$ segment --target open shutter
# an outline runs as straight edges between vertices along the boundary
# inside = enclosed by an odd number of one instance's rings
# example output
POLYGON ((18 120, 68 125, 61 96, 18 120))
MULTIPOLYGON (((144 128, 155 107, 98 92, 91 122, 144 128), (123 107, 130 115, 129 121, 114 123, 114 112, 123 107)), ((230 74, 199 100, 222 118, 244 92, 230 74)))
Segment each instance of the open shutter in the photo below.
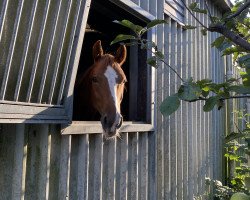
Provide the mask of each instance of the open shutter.
POLYGON ((91 0, 59 0, 55 1, 49 0, 40 1, 34 0, 22 0, 18 1, 10 0, 2 0, 0 3, 0 123, 15 122, 20 122, 35 123, 39 122, 46 123, 66 123, 71 120, 72 94, 74 82, 78 64, 80 51, 83 39, 85 27, 91 0))

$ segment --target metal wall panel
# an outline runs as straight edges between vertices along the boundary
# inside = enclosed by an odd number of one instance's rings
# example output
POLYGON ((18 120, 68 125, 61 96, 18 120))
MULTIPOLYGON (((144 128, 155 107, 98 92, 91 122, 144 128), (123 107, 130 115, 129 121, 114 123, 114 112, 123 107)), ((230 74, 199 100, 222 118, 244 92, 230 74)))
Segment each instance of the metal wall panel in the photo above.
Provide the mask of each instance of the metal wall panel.
MULTIPOLYGON (((160 65, 154 75, 155 79, 154 90, 156 97, 155 132, 139 132, 121 133, 122 139, 105 140, 101 134, 65 135, 60 135, 60 127, 56 125, 0 124, 0 199, 87 199, 92 200, 105 199, 165 199, 173 200, 178 199, 191 200, 204 194, 205 188, 205 177, 221 178, 222 162, 222 143, 221 136, 225 130, 224 121, 224 110, 207 113, 202 112, 202 103, 182 103, 180 109, 174 114, 169 117, 163 117, 159 111, 159 105, 165 97, 176 92, 176 83, 180 84, 180 80, 165 65, 160 65)), ((223 80, 225 71, 223 59, 218 51, 210 48, 210 43, 216 38, 216 34, 209 34, 205 37, 197 30, 184 30, 182 26, 168 16, 163 14, 164 4, 163 0, 153 1, 136 0, 135 3, 158 18, 165 18, 168 23, 152 31, 151 37, 156 40, 159 47, 164 53, 166 62, 173 66, 185 78, 192 76, 195 80, 207 77, 217 82, 223 80)), ((198 25, 186 10, 185 13, 187 24, 198 25)), ((47 92, 53 101, 53 94, 57 84, 53 83, 47 92)), ((198 14, 198 18, 208 25, 208 17, 198 14)), ((219 16, 219 11, 210 3, 211 12, 219 16)), ((5 13, 3 5, 10 1, 4 1, 0 3, 1 13, 5 13)), ((59 76, 57 70, 51 72, 51 77, 59 76)), ((61 55, 54 56, 56 66, 61 55)), ((65 38, 62 34, 58 41, 60 45, 65 38)), ((31 15, 37 5, 33 4, 31 15)), ((0 16, 0 28, 2 22, 4 18, 0 16)), ((22 5, 16 5, 14 10, 18 9, 22 5)), ((2 69, 0 68, 0 77, 3 77, 2 69)), ((60 53, 60 46, 56 45, 60 53)), ((43 12, 46 13, 46 5, 43 12)), ((62 23, 67 21, 60 19, 62 23)), ((8 25, 14 27, 14 23, 8 25)), ((43 70, 37 71, 42 74, 43 70)))

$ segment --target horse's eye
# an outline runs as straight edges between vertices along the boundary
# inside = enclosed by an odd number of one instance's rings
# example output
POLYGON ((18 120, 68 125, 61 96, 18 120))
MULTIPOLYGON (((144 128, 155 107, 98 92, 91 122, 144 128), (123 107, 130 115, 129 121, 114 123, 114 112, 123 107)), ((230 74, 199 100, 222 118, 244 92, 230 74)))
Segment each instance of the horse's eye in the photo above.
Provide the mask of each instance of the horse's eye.
POLYGON ((98 82, 97 77, 92 77, 92 82, 97 83, 98 82))

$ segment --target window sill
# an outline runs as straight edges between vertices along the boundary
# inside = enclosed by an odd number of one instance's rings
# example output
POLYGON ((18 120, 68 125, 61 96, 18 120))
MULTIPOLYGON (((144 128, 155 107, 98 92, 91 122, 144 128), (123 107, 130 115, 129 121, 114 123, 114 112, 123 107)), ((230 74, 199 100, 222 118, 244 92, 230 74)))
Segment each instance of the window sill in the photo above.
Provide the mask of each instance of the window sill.
MULTIPOLYGON (((62 135, 77 134, 85 134, 102 133, 102 130, 101 123, 97 121, 74 121, 73 123, 68 126, 66 126, 62 125, 61 132, 62 135)), ((127 122, 123 122, 123 124, 121 128, 120 127, 120 132, 145 132, 154 131, 154 128, 152 124, 148 124, 144 122, 137 122, 125 121, 127 122)))
POLYGON ((64 106, 58 105, 38 104, 32 103, 18 102, 4 101, 0 100, 0 123, 49 123, 58 124, 69 123, 70 119, 67 115, 64 106))

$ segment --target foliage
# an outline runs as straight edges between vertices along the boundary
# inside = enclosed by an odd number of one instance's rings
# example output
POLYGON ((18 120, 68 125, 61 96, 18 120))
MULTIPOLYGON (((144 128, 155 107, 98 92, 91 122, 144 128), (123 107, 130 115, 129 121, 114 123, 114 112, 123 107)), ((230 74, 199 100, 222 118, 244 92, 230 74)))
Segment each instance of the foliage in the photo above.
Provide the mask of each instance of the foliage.
MULTIPOLYGON (((138 45, 143 49, 150 51, 153 56, 147 59, 147 64, 157 68, 157 64, 161 62, 173 72, 181 81, 175 94, 167 97, 160 106, 160 110, 164 116, 172 115, 180 106, 180 101, 193 102, 200 101, 204 101, 203 111, 208 112, 216 107, 219 111, 224 105, 226 100, 234 98, 250 98, 250 20, 249 13, 250 1, 238 0, 230 12, 226 13, 220 18, 212 15, 208 8, 207 1, 204 0, 204 8, 199 3, 194 2, 187 6, 183 0, 181 0, 186 8, 197 22, 201 25, 196 27, 189 23, 182 27, 185 29, 200 29, 202 35, 206 36, 208 32, 217 32, 221 35, 212 42, 211 47, 216 48, 223 54, 221 56, 232 55, 234 63, 239 72, 239 77, 231 78, 226 78, 222 83, 216 83, 209 79, 195 80, 191 77, 186 80, 181 77, 176 70, 174 66, 170 66, 165 60, 164 55, 158 48, 154 42, 143 38, 143 35, 156 26, 166 23, 166 21, 157 19, 149 23, 144 27, 135 24, 127 20, 116 21, 114 22, 131 29, 132 35, 119 34, 111 43, 123 42, 127 45, 138 45), (195 13, 208 15, 210 19, 210 23, 207 27, 197 18, 195 13)), ((235 174, 228 186, 223 186, 220 181, 207 179, 206 182, 209 187, 214 189, 216 199, 234 199, 249 198, 250 180, 250 167, 246 165, 247 160, 245 155, 250 155, 250 124, 247 120, 248 114, 243 114, 243 112, 238 112, 238 115, 246 122, 246 128, 241 131, 230 133, 225 139, 226 157, 230 160, 236 162, 235 174)), ((205 194, 208 196, 211 194, 205 194)))
MULTIPOLYGON (((250 200, 250 166, 247 165, 248 160, 246 159, 249 154, 250 156, 250 122, 249 120, 250 114, 243 111, 235 111, 236 117, 244 122, 247 126, 242 130, 238 130, 238 132, 233 132, 227 135, 224 140, 225 144, 226 153, 223 155, 230 161, 235 161, 236 165, 234 172, 234 176, 230 177, 228 186, 224 186, 220 181, 216 180, 211 180, 210 178, 206 178, 206 185, 207 185, 214 189, 213 197, 224 200, 235 200, 239 199, 242 200, 246 199, 250 200)), ((208 196, 212 194, 207 192, 204 196, 208 196)))
MULTIPOLYGON (((157 19, 150 22, 144 27, 135 24, 129 21, 130 20, 113 21, 132 30, 132 35, 119 34, 111 43, 112 44, 119 42, 125 42, 125 44, 130 45, 138 44, 141 48, 152 52, 153 56, 147 59, 147 64, 156 68, 159 61, 164 63, 182 82, 176 93, 166 98, 160 106, 160 110, 164 116, 170 115, 176 111, 180 105, 180 101, 192 102, 199 101, 205 101, 203 109, 206 112, 210 112, 215 106, 219 111, 224 105, 225 100, 233 98, 245 98, 250 97, 250 30, 250 19, 247 15, 249 12, 249 7, 244 8, 243 11, 239 12, 245 4, 243 0, 240 0, 231 10, 231 12, 227 13, 221 18, 212 16, 210 12, 206 3, 205 4, 207 7, 203 8, 196 1, 188 6, 183 2, 186 7, 195 19, 200 23, 202 27, 201 31, 203 35, 206 35, 208 31, 213 32, 218 32, 222 34, 211 45, 221 51, 223 55, 233 55, 234 60, 240 72, 240 77, 228 79, 221 83, 216 83, 209 79, 195 80, 191 77, 185 80, 177 73, 174 66, 170 66, 165 62, 163 53, 159 50, 154 42, 149 40, 143 39, 143 35, 158 25, 166 23, 166 21, 157 19), (211 23, 208 27, 201 23, 195 16, 195 12, 210 16, 211 23)), ((185 25, 184 29, 194 29, 199 28, 192 25, 185 25)))

